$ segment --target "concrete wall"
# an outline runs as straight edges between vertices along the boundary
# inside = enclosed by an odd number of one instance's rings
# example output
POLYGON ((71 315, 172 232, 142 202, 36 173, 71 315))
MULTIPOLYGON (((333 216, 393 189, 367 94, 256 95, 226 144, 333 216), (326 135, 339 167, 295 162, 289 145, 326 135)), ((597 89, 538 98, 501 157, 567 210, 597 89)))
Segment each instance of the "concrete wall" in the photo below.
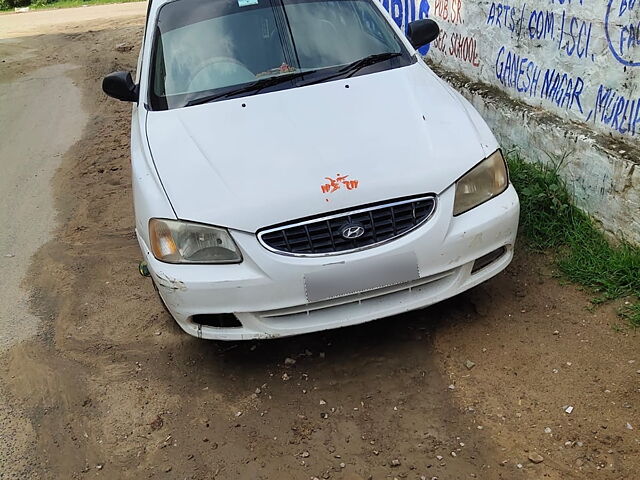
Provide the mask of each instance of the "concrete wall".
POLYGON ((640 245, 640 0, 508 0, 504 3, 484 0, 380 0, 398 25, 405 28, 413 20, 428 17, 438 21, 442 35, 424 52, 434 69, 472 102, 492 128, 504 147, 520 149, 528 160, 545 162, 563 162, 561 173, 573 189, 578 205, 600 222, 603 228, 621 238, 640 245))

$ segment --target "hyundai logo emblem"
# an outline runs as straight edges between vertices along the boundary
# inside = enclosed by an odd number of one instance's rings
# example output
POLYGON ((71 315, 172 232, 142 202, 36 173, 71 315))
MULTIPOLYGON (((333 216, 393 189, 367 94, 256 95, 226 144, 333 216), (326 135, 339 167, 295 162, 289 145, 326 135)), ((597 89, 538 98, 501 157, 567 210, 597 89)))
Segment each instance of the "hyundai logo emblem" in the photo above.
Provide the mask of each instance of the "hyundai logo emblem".
POLYGON ((359 238, 366 232, 363 226, 359 224, 347 224, 341 228, 340 232, 343 238, 349 240, 353 240, 359 238))

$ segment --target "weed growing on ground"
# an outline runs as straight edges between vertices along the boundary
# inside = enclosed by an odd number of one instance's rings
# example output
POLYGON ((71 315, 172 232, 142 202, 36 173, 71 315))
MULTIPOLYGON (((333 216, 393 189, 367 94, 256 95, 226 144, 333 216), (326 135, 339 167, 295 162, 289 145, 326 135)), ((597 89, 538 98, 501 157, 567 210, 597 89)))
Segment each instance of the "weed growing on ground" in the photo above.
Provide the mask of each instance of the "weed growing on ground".
POLYGON ((640 303, 636 303, 629 306, 625 306, 622 310, 620 314, 623 318, 626 318, 630 322, 632 326, 636 327, 640 327, 640 303))
POLYGON ((521 230, 529 247, 537 251, 551 250, 555 252, 559 269, 569 280, 588 287, 598 295, 593 302, 597 303, 627 296, 636 298, 636 302, 620 312, 635 327, 640 327, 640 248, 626 243, 612 244, 589 216, 575 206, 569 188, 559 175, 562 162, 543 164, 526 162, 517 154, 511 153, 508 158, 511 180, 519 194, 521 206, 521 230))

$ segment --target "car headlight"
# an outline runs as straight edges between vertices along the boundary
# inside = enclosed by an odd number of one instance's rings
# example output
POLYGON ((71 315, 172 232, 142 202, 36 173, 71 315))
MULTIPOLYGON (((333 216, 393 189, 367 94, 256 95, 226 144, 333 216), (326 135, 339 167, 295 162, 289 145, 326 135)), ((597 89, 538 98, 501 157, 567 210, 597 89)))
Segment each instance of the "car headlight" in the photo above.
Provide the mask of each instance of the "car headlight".
POLYGON ((151 250, 156 259, 167 263, 214 264, 241 263, 242 259, 240 251, 226 229, 188 222, 154 218, 149 221, 149 231, 151 250))
POLYGON ((509 184, 507 166, 500 150, 498 150, 491 155, 468 172, 456 182, 456 188, 453 214, 456 216, 466 212, 474 208, 505 191, 509 184))

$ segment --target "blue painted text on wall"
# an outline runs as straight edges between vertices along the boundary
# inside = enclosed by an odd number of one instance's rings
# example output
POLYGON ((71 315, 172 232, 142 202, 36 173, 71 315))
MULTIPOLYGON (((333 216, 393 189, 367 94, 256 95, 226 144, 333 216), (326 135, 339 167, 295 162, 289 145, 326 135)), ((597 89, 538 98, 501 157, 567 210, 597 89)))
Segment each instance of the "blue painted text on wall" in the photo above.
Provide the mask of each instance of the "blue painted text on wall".
POLYGON ((588 115, 586 120, 605 125, 622 134, 627 134, 633 136, 640 132, 640 97, 636 99, 631 99, 621 95, 613 89, 600 84, 596 97, 594 106, 588 115))

